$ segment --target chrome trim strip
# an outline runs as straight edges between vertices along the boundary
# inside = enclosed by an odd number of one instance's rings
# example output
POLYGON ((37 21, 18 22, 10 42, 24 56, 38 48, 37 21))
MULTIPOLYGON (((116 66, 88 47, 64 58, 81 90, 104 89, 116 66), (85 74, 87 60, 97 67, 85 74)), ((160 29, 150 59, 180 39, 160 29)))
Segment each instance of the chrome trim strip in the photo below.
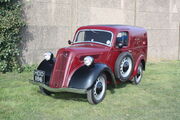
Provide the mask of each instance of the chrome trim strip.
POLYGON ((31 84, 40 86, 48 90, 48 91, 55 92, 69 92, 82 94, 86 94, 87 92, 87 90, 86 89, 82 89, 70 88, 51 88, 48 86, 42 83, 34 82, 33 80, 29 80, 29 81, 31 84))
POLYGON ((107 30, 95 29, 83 29, 77 32, 73 41, 73 43, 96 43, 104 45, 111 47, 112 45, 112 41, 114 36, 113 32, 107 30), (78 36, 79 32, 86 31, 92 31, 93 30, 98 31, 102 31, 111 33, 112 37, 111 35, 111 44, 109 45, 99 42, 98 42, 92 41, 94 42, 90 41, 77 42, 75 41, 77 37, 77 34, 78 36))

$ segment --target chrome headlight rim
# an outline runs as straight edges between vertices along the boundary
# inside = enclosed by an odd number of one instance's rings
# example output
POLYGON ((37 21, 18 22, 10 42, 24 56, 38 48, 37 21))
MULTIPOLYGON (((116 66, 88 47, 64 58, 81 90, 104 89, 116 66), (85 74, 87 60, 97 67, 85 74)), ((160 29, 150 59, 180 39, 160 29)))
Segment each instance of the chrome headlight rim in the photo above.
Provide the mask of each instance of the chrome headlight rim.
POLYGON ((94 60, 94 58, 90 56, 86 56, 85 58, 84 56, 84 64, 87 66, 89 66, 93 64, 94 60))

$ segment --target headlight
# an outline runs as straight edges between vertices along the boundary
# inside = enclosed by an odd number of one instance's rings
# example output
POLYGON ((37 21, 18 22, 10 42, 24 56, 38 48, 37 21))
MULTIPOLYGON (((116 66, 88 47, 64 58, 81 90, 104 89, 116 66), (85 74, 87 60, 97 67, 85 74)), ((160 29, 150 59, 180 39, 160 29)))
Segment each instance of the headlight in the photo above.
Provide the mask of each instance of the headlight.
POLYGON ((94 58, 90 56, 86 56, 84 59, 84 64, 87 66, 89 66, 93 63, 94 59, 94 58))
POLYGON ((53 58, 53 54, 51 52, 48 52, 44 53, 44 59, 48 61, 52 59, 53 58))

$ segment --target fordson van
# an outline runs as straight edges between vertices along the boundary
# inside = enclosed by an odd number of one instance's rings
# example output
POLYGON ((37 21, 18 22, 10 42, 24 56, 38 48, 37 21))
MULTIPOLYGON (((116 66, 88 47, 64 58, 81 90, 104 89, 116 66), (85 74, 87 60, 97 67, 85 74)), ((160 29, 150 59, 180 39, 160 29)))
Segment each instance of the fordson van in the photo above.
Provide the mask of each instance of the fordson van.
POLYGON ((44 58, 37 68, 34 72, 34 79, 30 82, 40 87, 40 91, 44 94, 49 95, 56 92, 70 92, 83 94, 87 94, 87 98, 90 104, 97 104, 101 102, 104 98, 106 93, 107 85, 112 85, 116 86, 117 83, 121 83, 123 82, 130 81, 136 85, 140 83, 142 79, 143 73, 145 69, 147 57, 147 33, 145 29, 140 27, 131 26, 125 25, 90 25, 78 28, 76 32, 72 41, 68 40, 69 45, 68 47, 60 48, 55 56, 50 52, 44 53, 44 58))

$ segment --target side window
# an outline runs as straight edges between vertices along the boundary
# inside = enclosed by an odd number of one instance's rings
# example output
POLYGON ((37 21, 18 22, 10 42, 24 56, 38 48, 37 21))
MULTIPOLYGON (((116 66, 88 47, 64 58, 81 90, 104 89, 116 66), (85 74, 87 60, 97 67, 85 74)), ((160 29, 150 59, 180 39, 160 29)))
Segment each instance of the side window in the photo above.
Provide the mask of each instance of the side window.
POLYGON ((128 46, 128 32, 120 32, 119 34, 118 32, 117 39, 119 41, 123 41, 124 42, 124 46, 128 46))

